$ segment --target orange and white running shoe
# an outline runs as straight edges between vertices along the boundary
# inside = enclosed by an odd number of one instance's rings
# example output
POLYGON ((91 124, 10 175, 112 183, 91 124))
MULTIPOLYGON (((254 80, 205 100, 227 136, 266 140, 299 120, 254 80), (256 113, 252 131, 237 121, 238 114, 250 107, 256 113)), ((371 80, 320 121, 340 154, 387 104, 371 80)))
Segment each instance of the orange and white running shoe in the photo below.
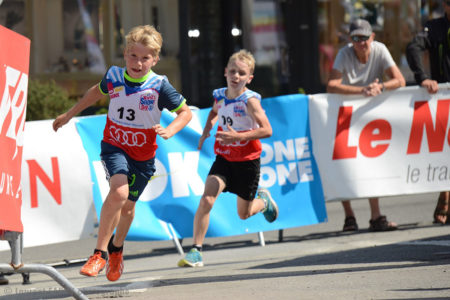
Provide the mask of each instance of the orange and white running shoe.
POLYGON ((109 281, 116 281, 121 277, 123 270, 124 265, 123 264, 123 253, 124 252, 121 251, 117 252, 113 252, 109 254, 109 257, 106 268, 106 276, 109 281))
POLYGON ((104 268, 106 263, 106 260, 102 258, 101 254, 102 253, 98 251, 93 254, 95 255, 90 256, 88 260, 81 269, 80 272, 81 275, 89 276, 94 277, 98 275, 104 268))

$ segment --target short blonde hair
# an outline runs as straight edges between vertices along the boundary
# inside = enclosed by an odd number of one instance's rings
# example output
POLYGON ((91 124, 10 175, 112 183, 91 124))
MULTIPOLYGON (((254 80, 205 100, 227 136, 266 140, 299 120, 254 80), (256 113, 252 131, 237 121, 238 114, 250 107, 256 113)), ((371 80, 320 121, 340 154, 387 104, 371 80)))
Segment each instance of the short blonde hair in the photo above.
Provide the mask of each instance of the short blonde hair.
POLYGON ((232 54, 228 61, 228 65, 232 62, 236 60, 242 61, 243 62, 248 65, 251 74, 253 74, 255 67, 255 59, 253 55, 248 51, 244 49, 241 49, 241 50, 232 54))
POLYGON ((152 50, 154 56, 159 56, 162 46, 163 40, 161 35, 153 26, 149 25, 143 25, 141 26, 137 26, 131 29, 129 33, 125 36, 126 40, 126 44, 125 48, 126 52, 130 46, 139 43, 152 50))

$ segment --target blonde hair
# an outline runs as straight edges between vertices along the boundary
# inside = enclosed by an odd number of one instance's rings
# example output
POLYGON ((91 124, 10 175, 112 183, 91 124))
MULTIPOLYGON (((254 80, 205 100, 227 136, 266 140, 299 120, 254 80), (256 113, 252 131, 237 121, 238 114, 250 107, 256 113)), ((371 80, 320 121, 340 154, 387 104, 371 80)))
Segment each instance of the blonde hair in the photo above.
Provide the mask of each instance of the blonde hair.
POLYGON ((163 40, 161 35, 153 26, 149 25, 144 25, 140 26, 137 26, 131 29, 129 33, 125 36, 126 40, 126 45, 125 50, 127 51, 130 46, 139 43, 147 47, 153 52, 153 56, 159 56, 162 46, 163 40))
POLYGON ((236 60, 238 60, 244 62, 249 67, 251 75, 252 74, 253 74, 255 67, 255 59, 253 55, 248 51, 244 49, 241 49, 241 50, 232 54, 228 61, 228 65, 232 62, 236 60))

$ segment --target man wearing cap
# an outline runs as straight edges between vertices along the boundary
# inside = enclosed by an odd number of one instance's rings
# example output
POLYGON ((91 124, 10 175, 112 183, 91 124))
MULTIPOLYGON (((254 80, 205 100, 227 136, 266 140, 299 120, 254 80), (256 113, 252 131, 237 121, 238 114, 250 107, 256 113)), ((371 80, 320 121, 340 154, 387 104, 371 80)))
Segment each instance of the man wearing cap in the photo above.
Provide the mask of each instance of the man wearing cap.
MULTIPOLYGON (((366 20, 360 19, 356 19, 350 25, 350 33, 351 43, 339 50, 331 71, 327 87, 327 93, 352 94, 360 94, 368 97, 377 95, 386 90, 391 90, 405 86, 405 80, 385 45, 374 40, 375 35, 370 24, 366 20)), ((397 224, 387 221, 386 217, 381 214, 379 206, 379 198, 370 198, 369 201, 371 212, 371 216, 369 230, 374 231, 387 231, 397 229, 397 224)), ((359 229, 349 200, 342 201, 345 214, 345 219, 343 231, 355 231, 359 229)))
MULTIPOLYGON (((450 82, 450 0, 444 0, 442 0, 445 16, 431 20, 426 23, 422 32, 418 33, 408 45, 406 49, 406 55, 409 66, 415 77, 416 83, 427 89, 428 92, 433 94, 439 91, 438 83, 450 82), (424 51, 428 51, 430 64, 431 78, 426 72, 422 62, 422 56, 424 51)), ((434 213, 434 223, 443 224, 450 224, 450 191, 444 191, 439 194, 438 201, 434 213)))

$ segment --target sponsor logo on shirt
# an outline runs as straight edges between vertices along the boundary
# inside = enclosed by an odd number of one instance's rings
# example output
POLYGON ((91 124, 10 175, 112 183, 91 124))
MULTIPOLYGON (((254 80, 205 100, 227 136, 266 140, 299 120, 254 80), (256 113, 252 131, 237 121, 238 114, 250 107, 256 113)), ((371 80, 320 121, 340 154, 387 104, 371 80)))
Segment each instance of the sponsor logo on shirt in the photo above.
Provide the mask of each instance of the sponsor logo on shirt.
POLYGON ((108 91, 111 99, 113 98, 117 98, 119 95, 119 93, 117 93, 123 89, 123 87, 122 86, 114 88, 112 83, 110 82, 108 82, 107 85, 108 91))
POLYGON ((114 126, 110 126, 109 131, 109 136, 113 138, 117 143, 131 147, 138 146, 136 147, 141 147, 147 142, 147 138, 144 132, 125 130, 121 128, 118 128, 114 126))
POLYGON ((241 105, 235 105, 233 109, 234 116, 238 117, 242 117, 246 116, 245 108, 241 105))
POLYGON ((151 94, 146 94, 148 95, 143 95, 140 97, 139 108, 141 110, 148 111, 152 111, 154 107, 156 99, 156 96, 151 94))

